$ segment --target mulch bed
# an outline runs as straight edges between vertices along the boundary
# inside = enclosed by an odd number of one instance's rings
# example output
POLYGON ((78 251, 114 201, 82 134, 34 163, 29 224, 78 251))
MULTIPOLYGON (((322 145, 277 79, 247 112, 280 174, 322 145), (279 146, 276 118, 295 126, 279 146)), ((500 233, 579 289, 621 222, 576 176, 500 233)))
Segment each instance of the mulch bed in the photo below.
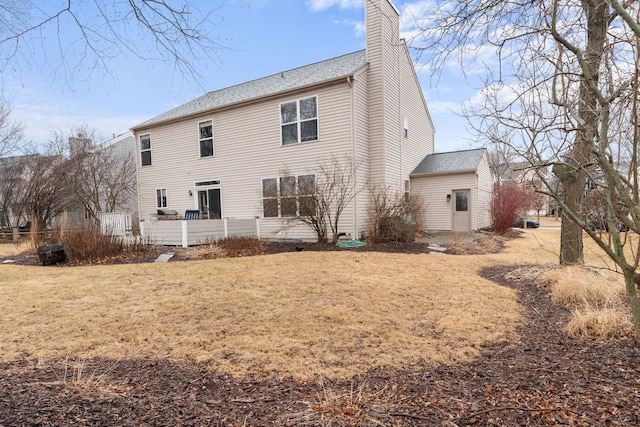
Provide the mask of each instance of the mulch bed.
POLYGON ((481 275, 499 284, 516 289, 527 321, 520 329, 521 341, 514 345, 486 349, 483 355, 469 363, 450 366, 415 366, 402 371, 376 370, 349 381, 323 381, 304 383, 275 376, 271 379, 235 378, 209 370, 206 366, 159 360, 117 360, 51 361, 23 360, 0 365, 0 426, 87 426, 91 425, 148 426, 534 426, 561 425, 584 426, 640 426, 640 348, 629 340, 621 339, 604 342, 570 339, 561 331, 569 316, 568 311, 551 305, 546 290, 535 285, 525 266, 486 268, 481 275))
MULTIPOLYGON (((412 254, 429 253, 428 244, 415 242, 380 243, 351 248, 343 248, 330 243, 290 242, 271 242, 261 242, 260 248, 249 247, 246 254, 239 253, 231 256, 241 256, 275 254, 287 252, 308 251, 343 251, 366 252, 408 253, 412 254)), ((203 259, 208 258, 203 251, 199 251, 197 246, 187 248, 157 245, 150 245, 145 247, 145 252, 130 254, 99 260, 87 264, 128 264, 153 262, 160 255, 168 252, 175 254, 169 262, 203 259)), ((36 251, 32 251, 5 257, 0 257, 0 263, 5 262, 17 265, 41 265, 36 251)), ((55 266, 68 267, 85 265, 88 263, 73 263, 66 261, 55 266)))

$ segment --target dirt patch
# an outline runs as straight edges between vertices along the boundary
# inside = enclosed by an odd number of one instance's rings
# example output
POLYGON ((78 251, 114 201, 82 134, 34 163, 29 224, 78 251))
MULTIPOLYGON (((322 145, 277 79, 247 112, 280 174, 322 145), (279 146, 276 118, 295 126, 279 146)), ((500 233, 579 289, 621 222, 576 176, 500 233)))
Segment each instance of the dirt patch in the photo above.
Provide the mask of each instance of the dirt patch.
POLYGON ((341 426, 456 426, 523 425, 623 426, 640 424, 640 348, 628 340, 584 341, 567 338, 562 329, 570 313, 551 304, 546 289, 535 284, 527 266, 501 266, 483 269, 482 276, 504 286, 516 289, 527 320, 520 330, 521 342, 507 346, 484 349, 481 356, 468 363, 449 366, 425 365, 402 371, 375 370, 348 381, 320 381, 303 382, 277 377, 266 379, 245 378, 237 379, 212 371, 203 365, 157 360, 106 360, 102 359, 49 361, 26 360, 0 365, 0 425, 51 425, 194 426, 211 425, 234 426, 341 426))

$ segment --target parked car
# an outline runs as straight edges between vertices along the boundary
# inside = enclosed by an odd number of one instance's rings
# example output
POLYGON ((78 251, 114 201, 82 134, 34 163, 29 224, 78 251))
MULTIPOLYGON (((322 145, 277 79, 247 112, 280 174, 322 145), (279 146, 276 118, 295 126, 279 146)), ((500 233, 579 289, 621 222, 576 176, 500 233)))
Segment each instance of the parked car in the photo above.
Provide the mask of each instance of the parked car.
MULTIPOLYGON (((527 218, 526 221, 526 228, 539 228, 540 224, 537 220, 527 218)), ((520 216, 519 215, 513 225, 513 227, 520 228, 525 228, 525 219, 520 216)))

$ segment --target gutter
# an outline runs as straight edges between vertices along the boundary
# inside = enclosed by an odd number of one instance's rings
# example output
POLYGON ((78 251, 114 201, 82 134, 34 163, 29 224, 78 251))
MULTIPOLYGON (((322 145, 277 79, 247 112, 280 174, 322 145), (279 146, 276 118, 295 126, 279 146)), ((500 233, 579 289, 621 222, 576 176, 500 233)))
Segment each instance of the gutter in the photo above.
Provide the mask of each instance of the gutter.
POLYGON ((463 169, 465 170, 445 171, 434 172, 420 173, 413 173, 409 175, 411 178, 428 177, 436 176, 453 175, 469 173, 476 173, 478 169, 463 169))
POLYGON ((207 109, 202 110, 195 112, 149 123, 143 123, 130 128, 131 131, 136 132, 150 128, 182 121, 213 113, 235 108, 242 106, 254 104, 263 101, 267 99, 279 97, 287 94, 299 92, 313 88, 320 88, 332 85, 336 83, 343 83, 348 79, 354 77, 355 73, 344 75, 320 82, 311 83, 309 84, 260 96, 238 101, 207 109))

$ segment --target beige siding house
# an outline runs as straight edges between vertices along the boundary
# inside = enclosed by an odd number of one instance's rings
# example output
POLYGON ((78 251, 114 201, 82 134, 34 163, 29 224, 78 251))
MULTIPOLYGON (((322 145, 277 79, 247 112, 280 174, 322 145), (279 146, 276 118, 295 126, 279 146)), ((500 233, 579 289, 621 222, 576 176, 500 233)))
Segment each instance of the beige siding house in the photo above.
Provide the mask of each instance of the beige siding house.
MULTIPOLYGON (((260 237, 314 239, 314 235, 307 227, 290 219, 298 213, 300 194, 290 194, 289 189, 302 188, 304 183, 315 182, 318 165, 336 160, 356 166, 355 187, 374 186, 401 192, 412 186, 411 174, 424 158, 434 152, 434 127, 405 42, 399 38, 399 13, 390 0, 369 0, 365 3, 366 49, 209 93, 131 128, 137 141, 138 191, 141 220, 153 220, 159 213, 175 211, 181 216, 188 210, 199 210, 201 218, 259 219, 260 237)), ((358 239, 366 229, 369 191, 361 191, 342 213, 339 231, 358 239)))
POLYGON ((486 149, 469 150, 432 154, 425 157, 411 174, 411 192, 422 197, 425 204, 425 215, 424 222, 426 230, 433 231, 442 231, 467 232, 491 226, 489 205, 493 188, 493 177, 488 160, 486 149))

